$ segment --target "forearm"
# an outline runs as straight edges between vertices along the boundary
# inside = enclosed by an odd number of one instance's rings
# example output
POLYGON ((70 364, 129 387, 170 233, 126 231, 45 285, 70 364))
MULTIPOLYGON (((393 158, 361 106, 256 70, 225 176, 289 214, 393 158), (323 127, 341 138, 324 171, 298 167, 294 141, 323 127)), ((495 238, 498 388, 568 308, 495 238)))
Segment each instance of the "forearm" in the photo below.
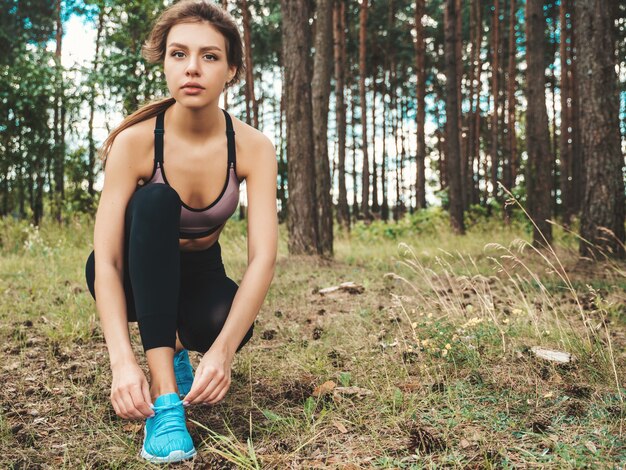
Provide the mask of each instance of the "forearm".
POLYGON ((96 303, 101 325, 109 353, 110 362, 112 368, 121 363, 135 360, 132 349, 128 330, 126 305, 122 275, 112 266, 106 266, 97 271, 95 286, 96 298, 96 303))
POLYGON ((273 278, 275 261, 271 259, 258 259, 250 261, 233 301, 229 315, 218 337, 212 347, 224 349, 232 358, 241 342, 257 316, 273 278))

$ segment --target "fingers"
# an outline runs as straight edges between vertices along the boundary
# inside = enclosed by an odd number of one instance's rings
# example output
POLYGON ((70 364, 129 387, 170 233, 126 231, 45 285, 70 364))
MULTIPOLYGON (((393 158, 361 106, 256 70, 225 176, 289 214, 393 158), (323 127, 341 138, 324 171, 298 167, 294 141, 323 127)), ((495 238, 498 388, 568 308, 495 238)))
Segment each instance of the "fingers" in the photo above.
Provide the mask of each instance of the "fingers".
POLYGON ((209 398, 205 400, 205 403, 215 404, 221 401, 224 397, 229 389, 231 381, 228 378, 223 384, 222 388, 216 390, 209 398))
POLYGON ((146 401, 145 393, 142 386, 135 385, 127 389, 117 390, 111 393, 111 400, 115 411, 118 416, 125 419, 144 419, 153 415, 154 413, 150 406, 149 391, 148 394, 148 401, 146 401))
POLYGON ((197 371, 191 388, 189 392, 185 397, 183 401, 183 405, 196 404, 197 402, 197 398, 202 392, 210 382, 211 377, 206 375, 204 372, 204 370, 199 367, 197 371))
POLYGON ((146 401, 142 388, 139 386, 135 386, 131 388, 130 394, 133 404, 135 411, 139 413, 139 418, 146 418, 151 417, 154 413, 150 406, 150 400, 146 401))
POLYGON ((211 398, 216 398, 220 393, 226 384, 226 390, 230 382, 230 374, 226 375, 224 371, 212 368, 200 369, 199 366, 191 389, 184 400, 184 404, 193 404, 206 403, 211 398))

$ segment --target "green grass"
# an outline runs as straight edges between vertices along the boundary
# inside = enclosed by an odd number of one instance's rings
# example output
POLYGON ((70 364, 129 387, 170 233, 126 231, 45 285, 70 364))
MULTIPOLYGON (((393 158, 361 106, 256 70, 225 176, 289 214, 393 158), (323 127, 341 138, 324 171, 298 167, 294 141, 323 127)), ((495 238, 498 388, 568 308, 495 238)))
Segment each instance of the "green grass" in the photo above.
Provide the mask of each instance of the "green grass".
MULTIPOLYGON (((624 384, 626 333, 623 263, 602 263, 580 266, 572 236, 556 229, 555 252, 536 252, 527 246, 528 230, 518 221, 508 227, 480 219, 463 238, 452 234, 440 214, 415 215, 395 224, 358 225, 349 233, 335 233, 335 257, 332 261, 287 256, 285 229, 281 227, 276 276, 258 318, 253 339, 235 356, 231 389, 219 405, 190 409, 189 427, 200 455, 189 466, 200 468, 512 468, 541 466, 546 468, 615 467, 626 465, 626 441, 624 437, 624 384), (576 355, 574 364, 556 365, 533 357, 532 345, 564 350, 576 355), (339 293, 322 296, 317 290, 350 280, 364 287, 362 294, 339 293), (336 384, 329 392, 315 397, 314 389, 329 380, 336 384)), ((62 228, 46 223, 39 229, 11 220, 0 221, 0 315, 1 359, 0 467, 146 468, 138 456, 143 435, 141 423, 117 419, 109 402, 110 374, 107 354, 93 302, 84 283, 84 263, 91 249, 92 223, 86 218, 76 218, 62 228)), ((220 238, 227 274, 238 282, 246 268, 245 223, 231 221, 220 238)), ((133 324, 133 346, 145 369, 137 332, 133 324)))

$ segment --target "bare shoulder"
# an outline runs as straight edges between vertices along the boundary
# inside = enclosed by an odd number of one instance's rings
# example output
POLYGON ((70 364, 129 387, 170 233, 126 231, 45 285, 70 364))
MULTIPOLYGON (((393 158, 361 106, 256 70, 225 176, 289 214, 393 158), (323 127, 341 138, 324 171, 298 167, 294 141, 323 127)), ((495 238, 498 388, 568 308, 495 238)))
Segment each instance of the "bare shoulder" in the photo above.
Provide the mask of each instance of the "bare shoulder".
POLYGON ((112 144, 111 149, 107 158, 107 166, 114 160, 123 160, 123 165, 133 171, 139 179, 149 178, 152 172, 153 164, 153 151, 154 147, 153 132, 155 121, 154 117, 135 124, 122 130, 116 137, 112 144))
POLYGON ((240 178, 245 178, 259 165, 265 166, 270 165, 276 165, 276 150, 270 138, 257 129, 234 117, 233 118, 233 125, 235 133, 236 148, 237 154, 237 171, 240 178))

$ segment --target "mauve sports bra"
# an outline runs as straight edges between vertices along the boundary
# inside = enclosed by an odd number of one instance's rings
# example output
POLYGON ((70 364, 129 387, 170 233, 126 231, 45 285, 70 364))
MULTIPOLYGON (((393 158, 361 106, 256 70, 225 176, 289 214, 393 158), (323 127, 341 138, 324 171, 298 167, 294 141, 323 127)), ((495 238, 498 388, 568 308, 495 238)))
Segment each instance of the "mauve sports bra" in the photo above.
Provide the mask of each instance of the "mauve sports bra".
MULTIPOLYGON (((226 179, 222 191, 215 201, 208 206, 200 209, 190 207, 181 200, 181 212, 179 237, 185 239, 192 239, 206 236, 218 230, 230 217, 236 210, 239 200, 239 190, 240 182, 236 173, 236 152, 233 126, 231 118, 226 111, 222 110, 226 120, 228 152, 228 161, 226 179)), ((157 115, 155 130, 155 148, 154 169, 151 177, 141 188, 149 184, 157 183, 169 185, 163 167, 164 111, 157 115)))

